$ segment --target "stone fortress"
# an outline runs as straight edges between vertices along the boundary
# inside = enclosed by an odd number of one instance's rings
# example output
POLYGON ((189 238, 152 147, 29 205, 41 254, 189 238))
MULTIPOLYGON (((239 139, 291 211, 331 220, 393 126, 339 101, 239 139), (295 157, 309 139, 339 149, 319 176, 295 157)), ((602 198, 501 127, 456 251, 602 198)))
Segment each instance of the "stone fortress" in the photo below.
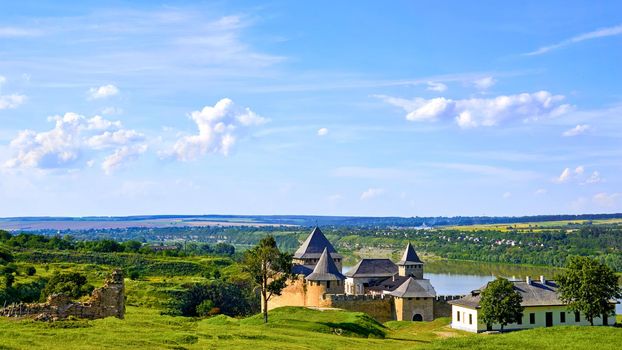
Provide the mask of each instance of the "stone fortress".
POLYGON ((459 298, 459 296, 442 297, 437 295, 429 280, 423 278, 424 265, 411 244, 407 245, 400 261, 394 263, 389 259, 364 259, 343 275, 342 270, 342 256, 338 253, 319 228, 315 227, 311 233, 293 256, 295 280, 289 283, 280 296, 274 296, 269 304, 269 309, 284 306, 300 306, 322 308, 338 308, 354 311, 366 312, 381 322, 392 320, 423 321, 430 321, 438 317, 450 316, 451 309, 446 301, 459 298))

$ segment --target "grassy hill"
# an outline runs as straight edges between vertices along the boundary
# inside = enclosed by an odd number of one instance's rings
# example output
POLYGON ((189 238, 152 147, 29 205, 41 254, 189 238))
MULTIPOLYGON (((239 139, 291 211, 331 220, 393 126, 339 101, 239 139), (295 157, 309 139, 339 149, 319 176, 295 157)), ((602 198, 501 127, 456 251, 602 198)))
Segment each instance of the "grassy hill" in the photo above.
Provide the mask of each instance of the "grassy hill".
POLYGON ((48 323, 20 320, 0 319, 0 349, 100 349, 104 348, 143 349, 329 349, 377 348, 386 349, 486 349, 521 348, 605 349, 614 347, 622 337, 622 329, 607 327, 559 327, 540 329, 496 335, 476 335, 449 329, 447 319, 419 323, 405 322, 389 322, 383 325, 375 321, 365 314, 341 311, 322 311, 288 307, 274 310, 270 316, 270 324, 264 325, 259 315, 241 319, 219 316, 203 320, 179 317, 163 316, 153 309, 138 307, 128 307, 125 321, 112 318, 92 321, 77 320, 48 323))

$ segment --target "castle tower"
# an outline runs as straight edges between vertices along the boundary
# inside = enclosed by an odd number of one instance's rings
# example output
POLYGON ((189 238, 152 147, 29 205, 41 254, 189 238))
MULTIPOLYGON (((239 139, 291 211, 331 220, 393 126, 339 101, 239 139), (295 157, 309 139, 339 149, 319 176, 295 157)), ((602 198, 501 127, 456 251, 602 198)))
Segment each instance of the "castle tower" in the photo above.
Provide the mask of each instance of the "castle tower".
POLYGON ((323 251, 326 249, 340 273, 342 269, 342 256, 338 253, 319 228, 316 226, 307 238, 294 254, 293 259, 294 264, 309 266, 311 268, 317 264, 323 251))
POLYGON ((416 279, 423 279, 423 262, 419 258, 410 242, 409 242, 402 256, 401 260, 397 262, 399 276, 410 276, 416 279))
POLYGON ((312 273, 307 276, 306 280, 310 287, 318 290, 319 295, 326 293, 329 294, 344 294, 344 282, 345 278, 335 264, 327 248, 325 248, 322 253, 312 273))

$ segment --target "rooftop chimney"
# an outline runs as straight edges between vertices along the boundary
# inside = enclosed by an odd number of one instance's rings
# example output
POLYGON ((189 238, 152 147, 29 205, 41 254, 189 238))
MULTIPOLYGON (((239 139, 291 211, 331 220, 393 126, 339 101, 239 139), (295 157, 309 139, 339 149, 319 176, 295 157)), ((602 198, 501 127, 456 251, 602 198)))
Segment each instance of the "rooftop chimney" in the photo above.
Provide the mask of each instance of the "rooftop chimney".
POLYGON ((546 284, 546 281, 545 276, 541 275, 540 278, 540 283, 545 284, 546 284))
POLYGON ((531 285, 531 283, 532 281, 530 276, 526 276, 526 283, 530 285, 531 285))

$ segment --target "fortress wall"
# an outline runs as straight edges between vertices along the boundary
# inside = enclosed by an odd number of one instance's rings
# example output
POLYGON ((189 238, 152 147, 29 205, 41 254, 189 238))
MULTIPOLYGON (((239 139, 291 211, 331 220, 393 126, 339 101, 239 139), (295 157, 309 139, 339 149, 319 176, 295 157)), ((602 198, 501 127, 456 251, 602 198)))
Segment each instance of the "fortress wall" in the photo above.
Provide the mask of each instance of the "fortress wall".
POLYGON ((394 320, 394 302, 393 298, 388 296, 358 295, 332 294, 325 294, 320 303, 320 307, 335 308, 339 308, 351 311, 367 313, 379 322, 384 322, 394 320))
POLYGON ((13 317, 34 317, 38 320, 49 320, 64 319, 71 316, 80 318, 93 319, 97 319, 112 316, 123 319, 125 311, 124 282, 122 272, 118 270, 112 273, 106 280, 101 288, 94 289, 89 300, 85 302, 75 302, 65 295, 59 294, 49 296, 46 303, 22 304, 15 304, 0 310, 0 316, 13 317))
POLYGON ((287 286, 283 290, 280 296, 276 295, 272 296, 268 304, 268 309, 270 310, 278 307, 289 306, 307 306, 306 299, 307 301, 307 289, 302 278, 299 278, 293 282, 289 282, 287 286))
POLYGON ((433 305, 434 315, 434 319, 442 317, 451 317, 452 308, 450 304, 446 302, 459 299, 463 297, 463 295, 448 295, 446 296, 437 296, 434 301, 433 305))

